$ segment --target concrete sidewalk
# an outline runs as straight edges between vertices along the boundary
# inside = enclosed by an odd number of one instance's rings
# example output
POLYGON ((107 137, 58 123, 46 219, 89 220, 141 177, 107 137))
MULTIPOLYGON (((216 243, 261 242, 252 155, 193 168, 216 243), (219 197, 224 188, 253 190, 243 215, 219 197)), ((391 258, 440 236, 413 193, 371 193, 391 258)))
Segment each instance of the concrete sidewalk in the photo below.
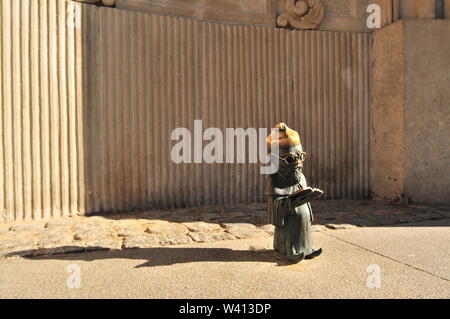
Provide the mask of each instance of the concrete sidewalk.
POLYGON ((0 298, 7 298, 314 298, 450 298, 450 219, 439 220, 382 227, 366 227, 336 230, 322 228, 314 234, 315 246, 324 248, 324 254, 317 259, 289 266, 271 250, 272 238, 268 233, 252 239, 222 241, 209 243, 135 249, 99 251, 85 253, 42 256, 29 259, 17 258, 0 260, 0 298), (67 272, 68 265, 77 265, 81 272, 81 288, 68 288, 67 281, 71 274, 67 272), (379 268, 380 272, 381 288, 368 288, 368 279, 373 278, 366 270, 379 268))

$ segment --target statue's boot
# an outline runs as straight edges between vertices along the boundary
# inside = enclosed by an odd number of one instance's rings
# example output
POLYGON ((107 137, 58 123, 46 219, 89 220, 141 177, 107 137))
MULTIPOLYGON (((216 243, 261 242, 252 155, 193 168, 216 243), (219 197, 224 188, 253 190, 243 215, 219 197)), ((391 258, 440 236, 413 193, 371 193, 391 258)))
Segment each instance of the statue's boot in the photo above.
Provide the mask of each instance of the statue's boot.
POLYGON ((312 259, 319 256, 319 254, 320 256, 322 252, 322 248, 321 248, 317 250, 315 250, 310 254, 305 257, 305 259, 310 260, 308 259, 312 259))
POLYGON ((304 253, 299 254, 301 255, 295 256, 285 256, 285 257, 289 262, 293 263, 297 263, 303 260, 305 257, 304 253))

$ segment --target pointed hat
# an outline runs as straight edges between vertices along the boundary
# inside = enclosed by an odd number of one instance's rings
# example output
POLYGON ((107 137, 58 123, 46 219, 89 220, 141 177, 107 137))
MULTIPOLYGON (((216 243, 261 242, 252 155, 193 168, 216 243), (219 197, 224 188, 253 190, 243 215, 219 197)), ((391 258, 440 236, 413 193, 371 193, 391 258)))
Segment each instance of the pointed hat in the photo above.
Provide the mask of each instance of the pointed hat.
POLYGON ((272 147, 272 145, 279 144, 279 148, 284 148, 299 145, 301 144, 300 138, 298 133, 290 128, 284 123, 279 123, 275 125, 275 129, 278 129, 278 131, 272 131, 270 135, 266 139, 268 147, 272 147))

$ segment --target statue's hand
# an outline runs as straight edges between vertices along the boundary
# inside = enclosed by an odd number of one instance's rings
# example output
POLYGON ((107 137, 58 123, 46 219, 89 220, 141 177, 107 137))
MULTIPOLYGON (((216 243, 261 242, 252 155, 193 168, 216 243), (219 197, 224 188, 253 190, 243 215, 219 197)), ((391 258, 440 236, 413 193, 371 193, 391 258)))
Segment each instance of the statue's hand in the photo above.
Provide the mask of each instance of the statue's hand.
POLYGON ((301 206, 313 200, 320 198, 325 193, 321 190, 316 188, 306 187, 290 195, 290 197, 294 202, 294 206, 296 207, 301 206))
POLYGON ((302 188, 295 192, 290 195, 289 197, 293 199, 302 198, 304 198, 308 196, 312 193, 313 193, 313 189, 310 187, 304 187, 306 188, 302 188))

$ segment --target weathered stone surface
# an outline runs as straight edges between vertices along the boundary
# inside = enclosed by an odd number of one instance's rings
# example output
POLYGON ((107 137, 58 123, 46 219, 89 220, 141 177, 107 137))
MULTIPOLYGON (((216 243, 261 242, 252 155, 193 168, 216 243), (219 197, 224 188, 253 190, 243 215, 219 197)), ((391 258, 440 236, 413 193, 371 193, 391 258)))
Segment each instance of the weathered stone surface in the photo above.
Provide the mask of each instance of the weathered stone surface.
POLYGON ((265 210, 267 208, 267 204, 266 202, 262 203, 258 202, 254 202, 247 205, 244 205, 244 209, 247 211, 254 211, 265 210))
POLYGON ((145 234, 145 229, 139 228, 120 228, 116 230, 116 234, 119 236, 124 237, 128 237, 141 236, 145 234))
POLYGON ((222 227, 218 224, 202 222, 191 222, 187 223, 183 223, 183 225, 187 227, 189 231, 194 232, 211 232, 218 231, 222 230, 222 227))
MULTIPOLYGON (((275 18, 274 4, 272 0, 254 0, 250 1, 234 0, 220 1, 214 0, 210 1, 198 0, 148 0, 144 1, 128 0, 115 0, 116 8, 135 10, 145 12, 169 15, 183 16, 195 19, 219 22, 234 23, 272 25, 275 18)), ((94 0, 81 0, 84 1, 96 1, 94 0)))
POLYGON ((48 221, 45 226, 46 229, 51 229, 65 227, 73 226, 81 223, 86 219, 83 219, 78 217, 76 218, 69 218, 63 219, 65 218, 60 218, 53 220, 48 221))
POLYGON ((75 232, 74 239, 77 240, 86 241, 90 241, 99 239, 104 238, 109 238, 113 237, 113 233, 112 231, 108 231, 101 229, 92 229, 88 230, 75 232))
POLYGON ((146 227, 146 232, 152 234, 187 234, 188 230, 184 225, 180 224, 162 221, 154 221, 152 222, 147 224, 146 227))
POLYGON ((38 247, 48 248, 51 247, 56 247, 64 244, 68 244, 72 242, 73 241, 73 237, 71 233, 67 232, 65 228, 57 229, 56 228, 49 231, 45 231, 42 235, 38 237, 37 242, 38 247))
POLYGON ((159 246, 159 240, 157 236, 148 234, 146 235, 142 235, 134 237, 126 238, 124 239, 123 246, 122 248, 126 249, 133 248, 148 248, 155 247, 159 246))
POLYGON ((78 233, 82 233, 87 232, 93 229, 94 229, 98 228, 94 225, 88 223, 88 218, 85 222, 84 220, 83 222, 73 226, 72 228, 73 232, 78 233))
POLYGON ((0 235, 3 235, 8 233, 10 228, 10 226, 4 225, 0 225, 0 235))
POLYGON ((232 240, 237 238, 228 233, 224 232, 200 233, 202 232, 195 233, 197 232, 192 232, 194 233, 189 233, 189 235, 195 242, 202 243, 219 241, 232 240))
POLYGON ((259 211, 255 211, 253 214, 253 220, 255 224, 263 225, 267 223, 268 218, 267 215, 267 211, 265 210, 261 210, 259 211))
POLYGON ((220 223, 220 222, 222 218, 221 216, 213 215, 206 215, 202 214, 197 221, 201 221, 207 223, 211 223, 215 224, 220 223))
POLYGON ((178 223, 200 221, 201 219, 198 214, 190 210, 177 210, 166 214, 162 214, 160 215, 160 219, 178 223))
POLYGON ((179 234, 166 234, 161 236, 160 239, 160 244, 164 246, 173 245, 187 244, 192 242, 192 238, 187 235, 178 233, 179 234))
MULTIPOLYGON (((0 226, 4 233, 0 235, 0 256, 11 254, 11 256, 31 256, 111 249, 144 248, 185 244, 193 242, 202 243, 273 235, 274 226, 265 224, 255 227, 256 220, 255 216, 266 217, 265 211, 255 211, 253 207, 246 209, 242 204, 231 208, 230 213, 222 206, 214 208, 220 212, 210 213, 217 219, 213 222, 204 221, 176 223, 165 220, 151 220, 139 218, 133 219, 124 214, 123 219, 112 220, 101 217, 81 217, 76 221, 72 218, 66 223, 62 219, 47 223, 45 228, 25 227, 23 231, 9 231, 10 225, 5 224, 0 226)), ((404 223, 448 218, 450 209, 443 206, 403 205, 366 201, 341 201, 328 200, 313 202, 315 221, 312 231, 331 231, 330 229, 347 229, 359 226, 369 226, 392 225, 404 223)), ((165 216, 170 219, 174 211, 168 211, 165 216)), ((159 213, 164 216, 164 211, 159 213)), ((213 206, 207 209, 213 210, 213 206)))
MULTIPOLYGON (((450 111, 448 104, 450 97, 450 75, 448 71, 450 67, 450 43, 447 38, 450 31, 450 20, 438 19, 431 20, 423 19, 405 19, 373 33, 373 81, 371 112, 372 116, 371 147, 371 188, 375 199, 450 205, 450 179, 447 174, 449 165, 450 151, 448 144, 448 136, 450 132, 450 111)), ((436 1, 420 1, 432 3, 436 1)))
POLYGON ((266 225, 259 227, 270 235, 273 235, 274 233, 275 227, 272 225, 266 225))
POLYGON ((238 223, 234 224, 230 223, 225 223, 227 224, 223 224, 227 232, 239 239, 250 238, 252 238, 260 236, 267 236, 267 233, 263 230, 256 227, 255 225, 242 223, 238 223))
POLYGON ((0 238, 0 249, 9 249, 19 247, 33 247, 36 245, 36 241, 34 237, 32 236, 27 236, 21 235, 23 236, 3 236, 3 238, 0 238))
POLYGON ((330 229, 336 230, 345 229, 349 229, 356 228, 356 226, 348 224, 326 224, 325 226, 330 229))
POLYGON ((45 224, 43 223, 39 223, 35 224, 19 224, 11 226, 10 231, 19 232, 36 231, 40 231, 44 229, 45 224))
POLYGON ((112 238, 99 238, 101 239, 90 240, 85 242, 86 247, 90 248, 91 247, 98 247, 106 249, 120 249, 122 248, 122 244, 120 240, 112 238))

